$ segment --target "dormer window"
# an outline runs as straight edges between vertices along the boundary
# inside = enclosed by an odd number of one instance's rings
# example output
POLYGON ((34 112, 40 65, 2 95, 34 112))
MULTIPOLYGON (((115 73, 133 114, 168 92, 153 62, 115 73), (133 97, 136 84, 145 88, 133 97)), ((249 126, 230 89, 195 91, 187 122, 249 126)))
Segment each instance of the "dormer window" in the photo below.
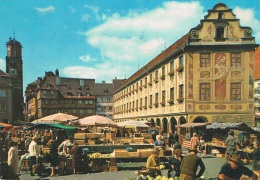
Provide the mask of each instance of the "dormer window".
POLYGON ((220 12, 218 14, 218 19, 222 19, 223 18, 223 14, 224 13, 220 12))
POLYGON ((224 27, 217 27, 216 30, 216 41, 224 41, 225 40, 224 37, 224 27))

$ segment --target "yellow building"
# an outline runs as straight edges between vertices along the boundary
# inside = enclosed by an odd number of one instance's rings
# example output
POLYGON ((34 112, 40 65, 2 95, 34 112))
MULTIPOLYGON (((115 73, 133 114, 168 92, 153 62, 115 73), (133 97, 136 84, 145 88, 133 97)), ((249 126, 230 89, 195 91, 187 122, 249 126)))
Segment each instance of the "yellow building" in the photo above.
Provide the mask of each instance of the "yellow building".
POLYGON ((254 76, 254 51, 257 46, 250 27, 245 27, 241 26, 239 21, 233 13, 225 4, 220 3, 214 6, 212 10, 208 10, 208 14, 201 20, 199 25, 192 29, 185 35, 135 73, 120 86, 114 93, 114 121, 135 120, 148 120, 163 128, 164 133, 174 129, 176 125, 191 122, 244 122, 249 125, 253 125, 254 113, 254 98, 253 94, 254 76))

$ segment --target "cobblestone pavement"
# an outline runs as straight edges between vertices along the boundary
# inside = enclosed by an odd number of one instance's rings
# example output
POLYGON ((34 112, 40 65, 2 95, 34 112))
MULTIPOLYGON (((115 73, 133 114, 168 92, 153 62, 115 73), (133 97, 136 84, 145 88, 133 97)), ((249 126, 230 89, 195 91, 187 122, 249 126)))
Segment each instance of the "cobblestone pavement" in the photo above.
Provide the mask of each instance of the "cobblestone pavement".
MULTIPOLYGON (((43 176, 31 176, 24 171, 21 171, 20 179, 23 180, 42 179, 59 179, 64 180, 68 179, 73 180, 84 180, 125 180, 129 177, 135 178, 137 177, 135 173, 141 166, 145 166, 145 162, 141 163, 118 163, 119 171, 115 172, 101 172, 89 174, 82 174, 58 176, 59 175, 49 178, 48 178, 48 174, 43 174, 43 176)), ((203 161, 206 167, 206 170, 203 175, 206 178, 210 178, 217 177, 219 171, 221 167, 225 162, 225 159, 223 158, 216 157, 211 155, 207 155, 201 159, 203 160, 203 161)), ((162 172, 163 176, 167 176, 167 170, 163 170, 162 172)), ((251 170, 251 165, 247 165, 251 170)))

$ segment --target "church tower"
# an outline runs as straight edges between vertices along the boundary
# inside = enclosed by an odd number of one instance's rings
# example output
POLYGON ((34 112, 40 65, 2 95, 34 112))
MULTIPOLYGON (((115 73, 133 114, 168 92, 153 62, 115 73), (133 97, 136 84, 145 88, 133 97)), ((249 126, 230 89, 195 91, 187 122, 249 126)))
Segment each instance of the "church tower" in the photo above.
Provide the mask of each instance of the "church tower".
POLYGON ((6 44, 7 48, 6 65, 6 73, 10 75, 12 78, 11 83, 13 87, 13 122, 19 120, 24 120, 23 108, 24 104, 23 91, 23 70, 22 51, 22 47, 20 43, 14 38, 10 38, 8 42, 6 44))

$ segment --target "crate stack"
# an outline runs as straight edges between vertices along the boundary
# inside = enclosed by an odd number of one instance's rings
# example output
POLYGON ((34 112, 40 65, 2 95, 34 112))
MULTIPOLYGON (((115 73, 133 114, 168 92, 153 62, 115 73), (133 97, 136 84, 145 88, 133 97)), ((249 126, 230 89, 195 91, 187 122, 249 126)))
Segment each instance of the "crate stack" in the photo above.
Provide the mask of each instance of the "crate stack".
POLYGON ((85 134, 87 133, 75 133, 74 135, 74 139, 77 143, 78 142, 79 145, 84 145, 86 142, 85 143, 86 139, 86 135, 85 134))

